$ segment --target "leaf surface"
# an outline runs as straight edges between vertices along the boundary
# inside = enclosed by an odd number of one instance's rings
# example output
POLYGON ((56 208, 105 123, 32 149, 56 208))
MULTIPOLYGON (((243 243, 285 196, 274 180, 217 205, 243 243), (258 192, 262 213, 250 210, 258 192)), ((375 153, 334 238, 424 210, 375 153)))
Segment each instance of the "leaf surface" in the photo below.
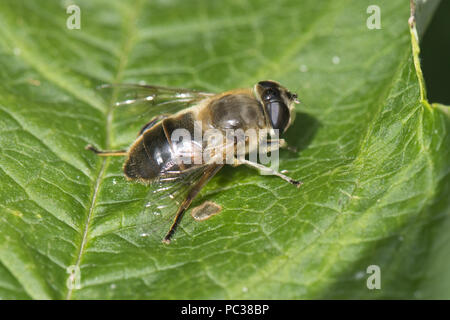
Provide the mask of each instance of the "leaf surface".
POLYGON ((446 265, 450 258, 450 246, 448 241, 450 144, 448 107, 428 104, 424 96, 422 74, 415 69, 408 24, 409 8, 405 1, 304 1, 292 0, 272 1, 130 1, 76 1, 81 9, 81 30, 66 29, 66 4, 62 1, 7 0, 0 3, 0 299, 99 299, 306 298, 449 298, 450 274, 446 265), (105 83, 145 83, 217 92, 240 87, 249 87, 261 79, 276 79, 301 97, 295 121, 284 138, 300 152, 280 151, 280 168, 289 171, 289 175, 305 183, 299 190, 274 177, 259 175, 250 168, 225 168, 210 182, 194 205, 210 200, 224 208, 220 214, 198 223, 187 214, 171 246, 144 235, 148 226, 140 214, 149 188, 123 179, 121 158, 100 159, 83 148, 89 143, 105 149, 127 148, 151 115, 132 109, 114 109, 115 93, 105 98, 94 88, 105 83), (380 266, 382 290, 369 290, 366 285, 369 265, 380 266), (368 7, 375 4, 381 8, 381 29, 367 29, 368 7), (78 278, 71 277, 67 270, 79 270, 78 278))

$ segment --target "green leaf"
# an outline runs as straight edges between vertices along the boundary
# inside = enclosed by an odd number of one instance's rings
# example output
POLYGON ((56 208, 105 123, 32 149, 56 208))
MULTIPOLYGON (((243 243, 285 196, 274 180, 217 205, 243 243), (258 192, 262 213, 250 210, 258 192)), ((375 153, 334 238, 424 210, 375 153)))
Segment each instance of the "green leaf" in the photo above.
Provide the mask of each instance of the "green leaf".
POLYGON ((87 0, 75 2, 81 9, 81 29, 66 29, 66 1, 5 0, 0 5, 0 299, 183 298, 450 298, 450 273, 447 267, 450 257, 449 233, 450 149, 448 107, 427 104, 415 45, 415 67, 408 24, 409 7, 406 1, 373 0, 367 1, 264 0, 256 1, 133 1, 87 0), (149 115, 139 116, 135 112, 113 108, 114 96, 104 99, 95 88, 102 83, 142 82, 218 92, 239 87, 248 87, 263 79, 276 79, 300 96, 302 104, 298 105, 296 121, 284 138, 300 152, 280 151, 280 167, 305 183, 299 190, 272 176, 262 176, 250 168, 225 168, 206 186, 194 206, 207 199, 221 205, 224 211, 206 221, 196 222, 187 214, 171 245, 163 245, 159 239, 142 236, 142 218, 139 214, 149 188, 123 179, 121 158, 99 158, 83 148, 89 143, 108 149, 125 148, 132 143, 140 127, 149 120, 149 115), (379 265, 381 272, 381 290, 369 290, 366 284, 369 265, 379 265), (381 10, 381 29, 367 29, 368 5, 378 5, 381 10))

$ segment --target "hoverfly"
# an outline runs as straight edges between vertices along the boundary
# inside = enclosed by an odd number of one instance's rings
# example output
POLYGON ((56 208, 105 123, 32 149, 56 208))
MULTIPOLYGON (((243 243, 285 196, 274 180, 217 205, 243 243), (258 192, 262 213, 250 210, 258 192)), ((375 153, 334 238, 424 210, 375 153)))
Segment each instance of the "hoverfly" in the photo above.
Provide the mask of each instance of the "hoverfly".
MULTIPOLYGON (((174 220, 163 240, 164 244, 170 242, 185 212, 199 192, 207 183, 225 164, 216 160, 221 151, 215 153, 207 162, 200 155, 200 162, 189 163, 178 159, 181 152, 189 159, 195 158, 204 149, 212 148, 207 142, 194 143, 196 142, 182 143, 174 142, 172 134, 178 129, 184 129, 191 134, 195 134, 194 122, 200 123, 201 132, 212 129, 224 132, 229 129, 278 130, 282 133, 291 125, 295 116, 294 104, 299 103, 297 96, 275 81, 259 81, 253 88, 233 90, 217 94, 157 86, 124 84, 102 86, 120 90, 125 94, 123 100, 117 102, 116 106, 144 103, 157 115, 143 126, 134 142, 128 150, 108 151, 101 151, 89 144, 86 148, 101 156, 127 156, 123 168, 126 178, 144 183, 158 182, 162 184, 170 182, 178 187, 171 193, 171 188, 163 188, 173 199, 175 193, 183 195, 176 212, 174 220)), ((279 177, 293 185, 299 187, 302 183, 259 163, 247 160, 243 157, 234 157, 232 166, 246 165, 279 177)), ((269 141, 268 151, 288 146, 283 138, 276 141, 269 141)), ((255 146, 246 146, 245 153, 249 154, 255 146)), ((236 146, 236 140, 232 140, 232 147, 236 146)), ((221 146, 216 144, 214 150, 221 146)))

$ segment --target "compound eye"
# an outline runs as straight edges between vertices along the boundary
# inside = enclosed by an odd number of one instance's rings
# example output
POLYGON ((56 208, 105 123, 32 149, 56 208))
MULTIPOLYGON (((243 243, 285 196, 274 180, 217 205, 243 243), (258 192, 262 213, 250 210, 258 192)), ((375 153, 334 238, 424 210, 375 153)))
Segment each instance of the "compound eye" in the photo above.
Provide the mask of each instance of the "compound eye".
POLYGON ((276 90, 269 88, 270 89, 266 89, 263 94, 263 97, 262 97, 264 101, 272 101, 280 99, 280 95, 279 94, 276 90))
POLYGON ((278 101, 274 101, 268 103, 267 107, 271 123, 272 123, 272 128, 281 130, 283 132, 287 126, 289 122, 290 117, 290 113, 288 107, 282 102, 278 101))
POLYGON ((267 80, 266 81, 262 81, 258 82, 258 85, 265 89, 271 88, 275 89, 279 87, 279 84, 273 81, 267 80))

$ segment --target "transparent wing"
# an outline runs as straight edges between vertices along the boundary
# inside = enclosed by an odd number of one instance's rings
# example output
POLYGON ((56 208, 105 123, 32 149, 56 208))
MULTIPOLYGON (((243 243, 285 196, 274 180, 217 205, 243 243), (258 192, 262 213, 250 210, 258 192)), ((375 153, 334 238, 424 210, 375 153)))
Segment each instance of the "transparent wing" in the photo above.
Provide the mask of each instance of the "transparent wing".
POLYGON ((148 107, 150 112, 154 115, 175 113, 201 100, 214 95, 213 93, 209 93, 181 88, 174 88, 150 85, 128 84, 106 84, 99 87, 99 89, 105 92, 109 92, 109 95, 112 99, 116 107, 125 106, 144 105, 148 107))
MULTIPOLYGON (((196 184, 202 176, 207 165, 195 167, 181 172, 175 172, 164 175, 150 185, 149 191, 143 204, 142 209, 138 218, 138 232, 142 238, 147 238, 161 242, 172 224, 177 210, 186 197, 192 186, 196 184)), ((182 233, 182 226, 192 222, 192 218, 186 215, 185 216, 178 233, 182 233)), ((180 235, 177 233, 175 238, 180 235)))
POLYGON ((194 105, 205 98, 213 96, 215 94, 186 89, 134 84, 106 84, 99 87, 100 94, 103 96, 106 102, 118 106, 113 110, 114 124, 114 130, 117 134, 117 139, 124 147, 130 136, 136 135, 142 128, 147 123, 158 116, 165 115, 170 115, 194 105))

